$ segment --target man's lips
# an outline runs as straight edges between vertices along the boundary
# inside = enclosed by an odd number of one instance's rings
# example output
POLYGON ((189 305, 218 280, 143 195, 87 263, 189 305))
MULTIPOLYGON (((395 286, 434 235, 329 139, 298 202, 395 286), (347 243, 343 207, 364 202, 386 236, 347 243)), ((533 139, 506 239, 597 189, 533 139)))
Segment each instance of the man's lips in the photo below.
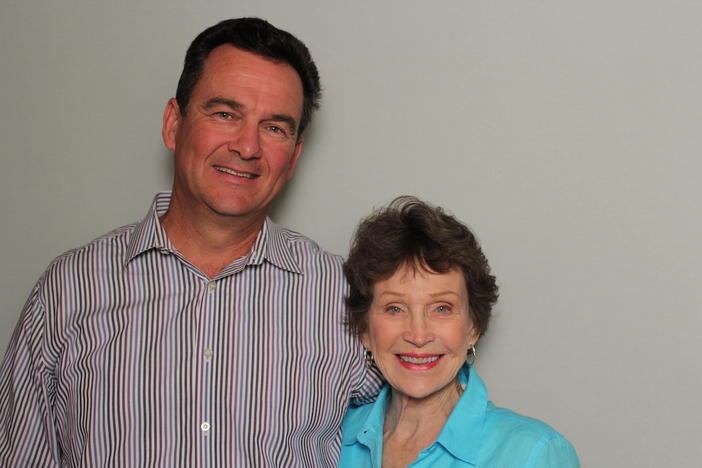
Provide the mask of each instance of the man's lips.
POLYGON ((214 165, 213 168, 218 171, 224 173, 239 177, 250 179, 254 179, 258 177, 258 175, 253 173, 245 172, 238 171, 227 167, 214 165))
POLYGON ((427 354, 405 353, 395 355, 402 366, 410 370, 428 370, 434 368, 440 363, 441 359, 444 355, 442 354, 427 354))

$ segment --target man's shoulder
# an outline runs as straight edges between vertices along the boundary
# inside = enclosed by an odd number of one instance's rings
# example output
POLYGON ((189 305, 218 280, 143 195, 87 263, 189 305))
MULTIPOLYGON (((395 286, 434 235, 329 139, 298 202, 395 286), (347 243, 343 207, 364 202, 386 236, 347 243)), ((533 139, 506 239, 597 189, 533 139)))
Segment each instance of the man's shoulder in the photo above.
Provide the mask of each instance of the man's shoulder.
POLYGON ((289 228, 278 225, 275 225, 281 238, 296 256, 300 260, 304 263, 327 263, 336 267, 341 267, 343 260, 342 256, 324 250, 317 242, 303 234, 289 228))
POLYGON ((50 263, 47 269, 47 273, 54 271, 72 267, 77 263, 83 264, 99 258, 106 258, 117 259, 119 255, 125 253, 132 235, 138 223, 136 222, 119 227, 99 236, 91 241, 81 246, 69 250, 54 258, 50 263))

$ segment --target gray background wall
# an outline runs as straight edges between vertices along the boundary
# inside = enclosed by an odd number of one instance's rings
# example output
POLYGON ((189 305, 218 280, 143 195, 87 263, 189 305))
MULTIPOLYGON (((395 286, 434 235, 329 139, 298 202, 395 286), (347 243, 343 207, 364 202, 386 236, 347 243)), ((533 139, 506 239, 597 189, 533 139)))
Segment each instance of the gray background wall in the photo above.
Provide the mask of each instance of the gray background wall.
POLYGON ((702 136, 702 3, 694 1, 444 1, 438 2, 210 1, 159 0, 125 2, 5 0, 0 5, 0 134, 2 161, 0 176, 0 349, 4 349, 31 286, 53 256, 144 215, 154 191, 170 188, 171 161, 160 140, 161 111, 173 94, 185 49, 197 32, 222 18, 249 15, 262 16, 306 40, 320 68, 326 90, 323 107, 309 133, 298 174, 274 212, 276 220, 314 237, 326 249, 345 254, 356 220, 397 195, 411 193, 448 208, 477 231, 503 289, 493 324, 479 349, 478 365, 496 403, 545 420, 572 439, 587 467, 697 467, 702 453, 699 396, 702 392, 699 333, 702 329, 700 184, 702 136))

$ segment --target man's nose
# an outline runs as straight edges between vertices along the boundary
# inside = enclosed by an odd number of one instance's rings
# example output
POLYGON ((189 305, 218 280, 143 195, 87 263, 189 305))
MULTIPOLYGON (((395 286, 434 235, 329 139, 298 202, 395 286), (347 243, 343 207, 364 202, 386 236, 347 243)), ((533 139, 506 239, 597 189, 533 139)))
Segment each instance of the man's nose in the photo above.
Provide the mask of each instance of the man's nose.
POLYGON ((258 125, 253 123, 245 123, 234 130, 229 143, 228 149, 239 154, 242 159, 254 159, 260 157, 260 137, 258 125))
POLYGON ((404 339, 416 346, 421 347, 433 341, 435 337, 428 320, 423 315, 415 317, 410 317, 407 329, 404 334, 404 339))

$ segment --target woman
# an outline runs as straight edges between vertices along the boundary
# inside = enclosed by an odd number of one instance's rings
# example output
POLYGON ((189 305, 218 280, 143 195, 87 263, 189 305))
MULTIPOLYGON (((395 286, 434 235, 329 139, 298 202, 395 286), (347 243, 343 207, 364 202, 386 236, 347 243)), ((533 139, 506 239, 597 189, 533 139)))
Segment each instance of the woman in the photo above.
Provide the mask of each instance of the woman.
POLYGON ((478 243, 469 229, 451 216, 412 197, 401 197, 363 221, 359 227, 344 269, 350 285, 348 321, 351 332, 363 342, 369 362, 373 360, 387 381, 374 403, 349 409, 344 419, 340 463, 341 467, 542 467, 566 468, 580 466, 574 449, 566 439, 544 423, 495 406, 487 400, 487 390, 471 364, 475 357, 475 344, 487 329, 492 306, 497 301, 497 285, 478 243))

